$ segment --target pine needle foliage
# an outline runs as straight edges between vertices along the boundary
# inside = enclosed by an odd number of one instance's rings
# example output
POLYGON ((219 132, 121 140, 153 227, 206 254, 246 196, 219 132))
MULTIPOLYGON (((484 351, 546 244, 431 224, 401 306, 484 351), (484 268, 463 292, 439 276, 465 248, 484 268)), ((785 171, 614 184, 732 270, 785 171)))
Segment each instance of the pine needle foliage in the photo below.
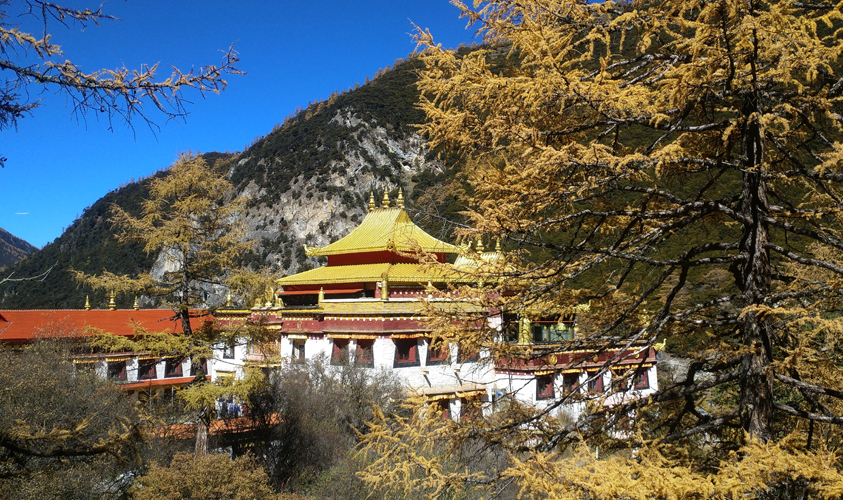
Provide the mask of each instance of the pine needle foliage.
MULTIPOLYGON (((515 405, 491 418, 460 423, 450 451, 473 439, 509 453, 509 461, 477 478, 464 474, 464 484, 482 485, 488 493, 509 479, 518 483, 523 498, 717 498, 838 497, 841 485, 839 448, 843 421, 840 333, 843 166, 841 49, 843 40, 841 5, 828 2, 666 0, 592 4, 566 0, 493 0, 469 5, 454 1, 490 45, 464 55, 440 47, 429 32, 418 33, 426 68, 421 75, 422 105, 429 121, 422 127, 435 147, 453 147, 469 158, 468 223, 461 231, 463 238, 501 239, 507 256, 494 265, 479 266, 473 280, 483 285, 454 290, 473 307, 440 315, 435 324, 440 339, 491 353, 490 359, 539 357, 561 351, 649 348, 660 341, 689 358, 689 371, 645 399, 567 392, 542 411, 515 405), (534 314, 578 317, 579 337, 560 345, 521 346, 505 341, 509 319, 534 314), (484 326, 483 317, 489 311, 503 311, 503 331, 484 326), (561 417, 569 403, 583 404, 586 412, 573 422, 561 417), (495 52, 507 51, 507 63, 491 68, 495 52)), ((380 488, 391 484, 385 463, 368 472, 380 488)), ((368 449, 390 449, 388 433, 372 433, 368 449)), ((595 377, 622 361, 617 355, 595 377)), ((641 367, 616 376, 630 380, 641 367)), ((626 385, 619 384, 610 391, 624 393, 626 385)))
MULTIPOLYGON (((116 237, 122 242, 140 242, 148 254, 161 252, 165 260, 165 271, 158 276, 148 272, 136 276, 112 274, 106 271, 97 276, 75 271, 76 279, 91 286, 123 293, 141 293, 161 298, 173 308, 176 319, 181 321, 182 336, 137 329, 134 338, 121 338, 102 331, 92 342, 96 348, 108 351, 144 352, 159 355, 193 359, 212 359, 214 346, 221 343, 229 345, 244 341, 262 344, 270 339, 268 332, 258 324, 221 328, 209 321, 203 322, 202 328, 193 330, 190 319, 208 314, 195 308, 205 305, 205 287, 226 285, 228 276, 235 276, 238 283, 249 282, 243 272, 231 273, 237 258, 252 246, 252 241, 244 241, 239 216, 246 202, 244 197, 231 198, 232 187, 229 181, 209 167, 203 158, 185 153, 163 176, 154 178, 150 183, 149 196, 143 203, 140 217, 136 217, 117 205, 112 206, 112 222, 123 230, 116 237)), ((259 370, 247 370, 245 378, 230 384, 206 382, 203 372, 190 387, 178 393, 188 409, 197 411, 200 428, 197 432, 197 455, 206 453, 211 410, 216 400, 224 396, 238 396, 244 399, 262 387, 264 379, 259 370)))
POLYGON ((244 197, 229 199, 233 187, 226 179, 211 169, 201 157, 185 154, 168 170, 167 175, 152 179, 148 198, 143 201, 141 215, 137 218, 116 204, 112 206, 112 223, 121 230, 117 237, 120 242, 140 242, 147 253, 163 253, 165 270, 159 277, 146 272, 135 276, 113 274, 106 271, 98 276, 76 271, 77 280, 96 288, 111 290, 120 293, 141 293, 162 298, 173 307, 182 323, 183 332, 191 335, 190 310, 205 303, 204 286, 224 285, 227 274, 239 256, 252 247, 253 241, 243 241, 243 230, 238 218, 246 202, 244 197))

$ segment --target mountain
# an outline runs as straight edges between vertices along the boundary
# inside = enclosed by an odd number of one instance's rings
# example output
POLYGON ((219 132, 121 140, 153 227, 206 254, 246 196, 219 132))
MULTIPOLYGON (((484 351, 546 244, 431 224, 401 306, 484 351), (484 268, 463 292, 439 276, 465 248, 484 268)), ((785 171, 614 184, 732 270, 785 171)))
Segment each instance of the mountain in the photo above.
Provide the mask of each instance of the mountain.
MULTIPOLYGON (((452 180, 455 170, 445 167, 412 126, 424 119, 417 107, 418 91, 415 84, 421 63, 413 57, 378 75, 361 87, 332 95, 324 101, 317 101, 280 122, 271 132, 255 141, 244 152, 203 154, 207 162, 228 175, 239 193, 248 195, 251 201, 243 219, 248 237, 260 242, 250 254, 243 256, 243 265, 290 274, 319 265, 305 255, 302 245, 323 246, 341 237, 357 225, 366 212, 370 194, 374 192, 379 201, 385 189, 394 201, 399 187, 403 188, 407 208, 422 227, 443 239, 449 239, 448 227, 426 213, 453 215, 460 209, 452 196, 438 193, 424 197, 452 180)), ((164 261, 156 255, 146 255, 138 244, 118 244, 109 220, 110 205, 116 204, 136 215, 148 190, 149 178, 123 186, 109 193, 88 208, 52 243, 10 268, 18 276, 36 276, 50 270, 44 281, 29 281, 0 285, 0 308, 82 308, 88 295, 94 308, 107 306, 106 292, 87 290, 72 279, 70 268, 97 274, 105 269, 119 274, 161 269, 164 261)), ((208 290, 208 305, 217 305, 223 300, 222 290, 208 290)), ((117 297, 118 307, 131 307, 134 297, 117 297)))
POLYGON ((14 264, 23 259, 28 255, 38 250, 38 248, 0 228, 0 269, 12 264, 14 264))

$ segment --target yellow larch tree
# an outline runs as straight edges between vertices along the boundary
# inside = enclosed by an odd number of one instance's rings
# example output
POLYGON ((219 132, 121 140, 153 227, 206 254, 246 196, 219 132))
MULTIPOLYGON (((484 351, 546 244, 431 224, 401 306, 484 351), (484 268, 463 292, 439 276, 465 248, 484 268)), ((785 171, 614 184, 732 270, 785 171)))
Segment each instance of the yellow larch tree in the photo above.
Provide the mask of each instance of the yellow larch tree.
MULTIPOLYGON (((578 315, 580 336, 560 346, 535 347, 526 355, 541 356, 560 349, 613 348, 666 341, 668 351, 686 358, 688 368, 649 397, 605 406, 606 400, 569 392, 541 411, 517 404, 489 418, 462 422, 454 429, 449 459, 466 450, 505 450, 509 458, 479 471, 452 460, 447 470, 464 472, 462 482, 433 460, 381 460, 362 476, 375 487, 393 487, 407 468, 443 479, 454 492, 477 485, 491 493, 513 481, 524 498, 636 498, 839 497, 843 487, 838 449, 843 421, 840 318, 843 269, 843 64, 843 12, 837 3, 764 0, 671 0, 589 3, 577 0, 494 0, 467 5, 454 2, 481 33, 485 45, 469 50, 445 50, 424 30, 418 35, 426 68, 421 74, 422 106, 429 120, 422 127, 434 146, 457 149, 468 159, 469 226, 461 229, 463 237, 501 239, 507 256, 494 267, 479 266, 475 281, 484 285, 459 290, 480 311, 501 310, 505 320, 533 309, 578 315), (574 421, 556 417, 559 409, 572 402, 585 403, 585 413, 574 421)), ((478 317, 466 317, 462 325, 452 315, 436 321, 440 338, 490 352, 492 358, 515 355, 496 328, 478 328, 478 317)), ((385 417, 373 423, 366 450, 397 458, 403 448, 424 449, 425 433, 398 431, 423 427, 418 420, 401 425, 385 417)))
MULTIPOLYGON (((143 294, 159 298, 173 309, 175 319, 180 321, 182 333, 180 337, 138 329, 135 339, 123 339, 103 331, 93 342, 94 347, 102 350, 145 352, 161 355, 188 357, 195 360, 213 357, 213 346, 220 344, 232 345, 244 341, 264 344, 269 338, 269 333, 258 325, 219 325, 204 321, 202 329, 193 329, 190 318, 210 317, 206 301, 206 286, 224 286, 235 280, 239 286, 262 280, 247 278, 248 272, 237 268, 236 261, 243 252, 252 247, 253 242, 245 239, 240 217, 246 202, 244 197, 232 197, 233 190, 229 181, 209 167, 201 157, 185 153, 165 174, 152 180, 149 197, 143 202, 140 217, 136 217, 116 205, 112 207, 113 216, 111 222, 122 231, 117 236, 121 242, 137 241, 143 243, 146 253, 158 253, 164 260, 164 270, 159 276, 148 272, 136 276, 118 275, 105 271, 98 276, 75 271, 76 278, 87 285, 123 293, 143 294)), ((259 371, 248 370, 245 379, 229 384, 213 384, 200 381, 179 393, 189 409, 197 411, 199 427, 196 440, 197 456, 207 452, 208 427, 215 399, 225 395, 236 395, 245 398, 261 386, 263 378, 259 371)))

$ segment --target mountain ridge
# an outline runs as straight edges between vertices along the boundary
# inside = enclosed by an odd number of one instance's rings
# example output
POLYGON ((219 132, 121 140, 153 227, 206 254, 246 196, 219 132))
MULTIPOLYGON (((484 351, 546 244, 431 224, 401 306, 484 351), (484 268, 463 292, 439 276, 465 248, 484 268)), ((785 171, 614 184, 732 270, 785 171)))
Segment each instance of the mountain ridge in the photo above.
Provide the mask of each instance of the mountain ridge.
POLYGON ((39 250, 38 248, 26 241, 20 238, 15 236, 2 228, 0 228, 0 269, 18 262, 23 259, 28 255, 39 250))
MULTIPOLYGON (((211 166, 229 177, 238 193, 251 199, 243 218, 247 238, 258 241, 254 250, 242 257, 242 265, 289 275, 319 265, 316 259, 307 257, 302 246, 323 246, 347 233, 363 219, 372 192, 379 200, 385 190, 393 200, 402 187, 407 209, 422 214, 416 201, 428 190, 446 184, 453 176, 453 167, 446 167, 412 126, 425 118, 417 107, 419 92, 415 85, 421 62, 411 57, 356 89, 331 95, 327 100, 315 102, 252 143, 243 152, 231 153, 210 152, 202 155, 211 166)), ((88 297, 93 308, 106 308, 108 300, 105 292, 87 289, 74 281, 69 271, 74 269, 96 274, 106 270, 117 273, 159 272, 164 264, 161 255, 146 255, 139 244, 118 244, 109 221, 112 203, 136 215, 148 190, 150 177, 111 191, 85 210, 57 239, 12 267, 17 276, 36 276, 53 269, 43 281, 24 281, 0 286, 0 308, 81 308, 88 297)), ((418 216, 420 225, 442 239, 447 239, 447 228, 418 216)), ((212 307, 225 301, 223 290, 208 289, 206 304, 212 307)), ((117 296, 117 307, 131 307, 135 297, 117 296)), ((141 307, 153 307, 159 304, 141 297, 141 307)), ((438 203, 454 203, 451 198, 438 203)), ((164 170, 154 176, 167 175, 164 170)))

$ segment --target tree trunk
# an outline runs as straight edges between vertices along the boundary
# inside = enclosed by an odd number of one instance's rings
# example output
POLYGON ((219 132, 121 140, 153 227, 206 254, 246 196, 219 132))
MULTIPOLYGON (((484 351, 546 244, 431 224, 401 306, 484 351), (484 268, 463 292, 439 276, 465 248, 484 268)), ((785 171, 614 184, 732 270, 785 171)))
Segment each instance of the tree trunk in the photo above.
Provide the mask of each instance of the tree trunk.
POLYGON ((182 330, 184 335, 192 336, 192 328, 190 322, 189 296, 190 286, 190 281, 187 270, 186 254, 183 253, 181 286, 181 296, 179 302, 179 309, 178 313, 180 317, 182 325, 182 330))
MULTIPOLYGON (((745 259, 737 282, 744 296, 744 307, 763 305, 770 290, 771 276, 769 253, 766 247, 769 237, 767 224, 764 220, 768 213, 768 201, 764 176, 762 137, 760 127, 756 121, 758 108, 755 93, 750 93, 745 98, 744 116, 747 123, 744 127, 744 146, 745 168, 744 172, 741 211, 748 220, 744 225, 741 243, 741 252, 745 259)), ((753 438, 766 442, 772 438, 773 402, 770 367, 772 359, 769 320, 760 318, 756 312, 744 313, 740 323, 743 345, 751 351, 744 355, 741 367, 740 419, 743 429, 753 438)))
POLYGON ((195 443, 195 457, 203 456, 207 455, 208 451, 210 416, 210 412, 208 407, 204 406, 198 413, 195 443))

